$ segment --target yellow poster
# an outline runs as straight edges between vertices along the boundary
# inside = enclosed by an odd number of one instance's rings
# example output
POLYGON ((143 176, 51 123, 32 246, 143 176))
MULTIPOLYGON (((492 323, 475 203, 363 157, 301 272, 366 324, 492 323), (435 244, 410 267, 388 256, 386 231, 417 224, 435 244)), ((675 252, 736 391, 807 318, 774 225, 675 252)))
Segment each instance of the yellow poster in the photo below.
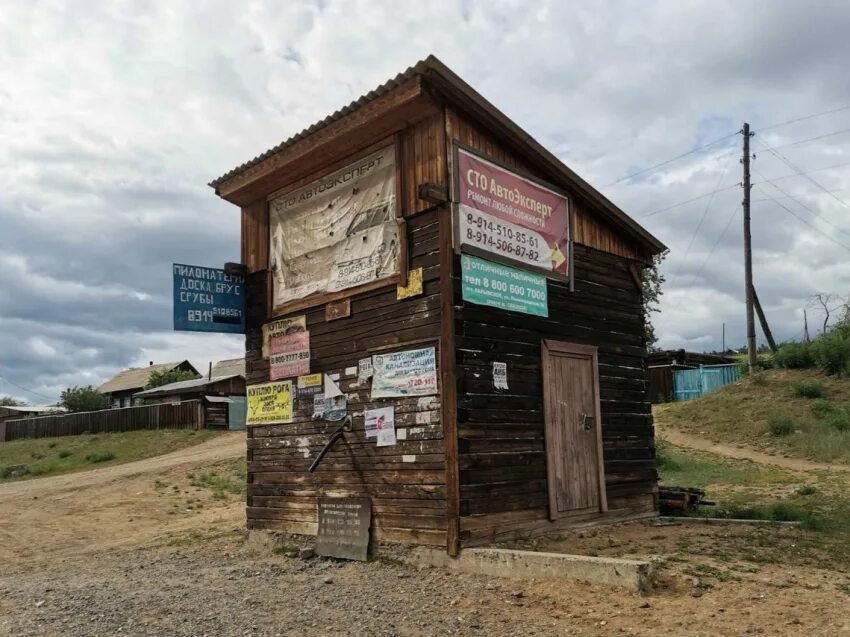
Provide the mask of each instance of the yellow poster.
POLYGON ((287 380, 249 386, 247 388, 247 425, 260 425, 284 423, 292 422, 292 407, 293 401, 292 380, 287 380))
POLYGON ((310 374, 297 377, 297 388, 300 389, 322 386, 323 377, 323 373, 317 373, 313 374, 310 374))
POLYGON ((294 333, 306 331, 306 315, 302 315, 273 321, 262 326, 262 333, 263 337, 262 348, 262 354, 263 358, 268 358, 270 353, 269 350, 270 339, 274 336, 283 335, 289 335, 294 333))
POLYGON ((397 286, 397 300, 401 300, 417 296, 423 294, 423 268, 420 267, 408 272, 407 286, 397 286))

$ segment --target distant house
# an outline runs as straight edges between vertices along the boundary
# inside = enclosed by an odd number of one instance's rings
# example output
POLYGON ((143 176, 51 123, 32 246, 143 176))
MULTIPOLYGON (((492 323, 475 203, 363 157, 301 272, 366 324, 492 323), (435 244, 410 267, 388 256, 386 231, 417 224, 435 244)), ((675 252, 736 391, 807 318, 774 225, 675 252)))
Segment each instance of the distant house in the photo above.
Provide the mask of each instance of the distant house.
POLYGON ((56 405, 42 406, 27 406, 0 406, 0 421, 19 419, 66 411, 64 408, 56 405))
POLYGON ((169 384, 136 393, 135 398, 136 402, 145 404, 172 403, 193 400, 198 400, 203 407, 204 413, 204 426, 211 428, 241 429, 245 427, 246 405, 246 387, 244 374, 231 374, 223 376, 182 381, 169 384))
POLYGON ((191 372, 197 376, 201 376, 188 360, 178 362, 155 364, 151 361, 148 367, 130 368, 122 371, 99 387, 99 391, 109 396, 113 407, 128 407, 139 403, 134 401, 133 396, 139 392, 145 389, 153 372, 158 372, 176 370, 191 372))
POLYGON ((228 359, 219 361, 213 364, 210 376, 214 378, 232 375, 238 375, 245 377, 246 367, 244 356, 243 358, 228 359))
POLYGON ((681 350, 661 350, 649 354, 647 358, 647 373, 650 401, 655 404, 670 402, 674 400, 673 372, 681 370, 695 369, 705 365, 726 365, 735 363, 734 355, 691 352, 681 350))

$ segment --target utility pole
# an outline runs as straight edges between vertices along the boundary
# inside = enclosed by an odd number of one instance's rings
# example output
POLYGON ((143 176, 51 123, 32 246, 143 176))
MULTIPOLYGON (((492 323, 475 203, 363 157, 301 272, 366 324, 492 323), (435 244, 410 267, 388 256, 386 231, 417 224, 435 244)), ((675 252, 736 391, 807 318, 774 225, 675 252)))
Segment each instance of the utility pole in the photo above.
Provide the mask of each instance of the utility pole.
POLYGON ((776 352, 778 348, 774 339, 762 307, 756 292, 754 288, 752 292, 756 311, 765 337, 772 352, 776 352))
POLYGON ((725 322, 723 322, 722 325, 722 347, 721 351, 725 354, 726 350, 725 337, 725 322))
POLYGON ((804 339, 806 343, 810 342, 810 338, 809 333, 807 319, 807 311, 804 307, 804 339))
POLYGON ((750 212, 750 139, 751 135, 749 123, 744 123, 742 128, 743 142, 743 156, 742 160, 743 168, 743 224, 745 268, 746 318, 746 333, 749 371, 753 372, 757 362, 756 353, 755 323, 753 294, 752 257, 750 212))

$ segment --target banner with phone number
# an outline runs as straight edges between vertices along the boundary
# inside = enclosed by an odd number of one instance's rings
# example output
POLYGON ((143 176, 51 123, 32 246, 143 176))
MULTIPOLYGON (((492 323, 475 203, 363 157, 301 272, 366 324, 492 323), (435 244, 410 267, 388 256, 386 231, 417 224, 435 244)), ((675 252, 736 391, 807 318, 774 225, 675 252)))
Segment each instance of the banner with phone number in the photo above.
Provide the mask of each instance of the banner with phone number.
POLYGON ((569 242, 569 203, 567 198, 459 147, 456 176, 459 189, 458 224, 460 245, 472 247, 519 263, 566 276, 568 272, 569 242))

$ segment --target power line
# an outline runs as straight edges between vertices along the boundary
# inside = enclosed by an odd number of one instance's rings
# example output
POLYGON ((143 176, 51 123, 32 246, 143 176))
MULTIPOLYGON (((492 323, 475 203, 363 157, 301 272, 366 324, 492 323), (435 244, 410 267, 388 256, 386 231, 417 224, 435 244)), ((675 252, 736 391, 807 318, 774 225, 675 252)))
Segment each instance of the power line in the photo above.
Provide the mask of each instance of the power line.
POLYGON ((651 172, 678 160, 708 148, 737 135, 739 133, 735 132, 684 153, 655 165, 635 172, 622 177, 615 181, 601 187, 606 188, 615 185, 632 178, 646 173, 651 172))
POLYGON ((818 117, 846 110, 850 110, 850 105, 840 107, 821 112, 800 117, 757 129, 756 133, 761 133, 765 131, 774 129, 783 126, 812 119, 818 117))
POLYGON ((804 176, 816 172, 843 167, 850 165, 850 162, 844 162, 807 171, 801 173, 796 171, 794 174, 784 175, 776 178, 770 179, 765 182, 757 182, 753 184, 754 186, 763 183, 771 183, 798 176, 804 176))
POLYGON ((773 150, 799 145, 833 136, 850 132, 850 128, 847 128, 822 135, 775 146, 773 146, 773 150))
POLYGON ((29 389, 18 384, 0 375, 0 379, 11 385, 28 393, 33 395, 38 396, 47 400, 54 400, 54 398, 48 397, 44 395, 29 389))
POLYGON ((759 144, 776 157, 782 161, 792 169, 797 171, 798 175, 802 176, 821 190, 846 207, 850 207, 845 201, 838 197, 832 192, 809 175, 805 174, 799 167, 786 157, 771 147, 759 140, 759 144))
MULTIPOLYGON (((803 208, 810 212, 814 217, 819 219, 840 233, 844 234, 850 238, 850 233, 837 226, 817 211, 813 209, 774 183, 769 183, 772 187, 780 191, 784 195, 794 201, 803 208)), ((771 197, 772 200, 778 203, 777 199, 771 197)), ((758 174, 763 177, 758 171, 753 171, 758 174)))
POLYGON ((683 205, 697 201, 706 197, 712 197, 718 193, 740 187, 740 184, 734 184, 729 186, 707 192, 692 198, 660 209, 655 210, 646 214, 637 217, 641 219, 653 216, 670 210, 683 205))
POLYGON ((697 278, 701 273, 718 246, 730 228, 732 221, 736 216, 736 212, 738 211, 738 204, 736 203, 731 212, 722 233, 720 234, 698 270, 694 276, 697 278))
POLYGON ((839 242, 829 235, 825 233, 816 227, 784 205, 775 198, 766 193, 765 194, 776 204, 810 228, 827 239, 850 252, 850 247, 844 244, 839 242))
MULTIPOLYGON (((678 278, 684 264, 687 260, 691 249, 698 233, 708 213, 714 198, 714 194, 712 194, 707 203, 703 213, 692 235, 684 255, 674 276, 674 278, 678 278)), ((715 194, 719 188, 720 184, 727 175, 731 162, 727 162, 726 167, 716 183, 715 194)))

